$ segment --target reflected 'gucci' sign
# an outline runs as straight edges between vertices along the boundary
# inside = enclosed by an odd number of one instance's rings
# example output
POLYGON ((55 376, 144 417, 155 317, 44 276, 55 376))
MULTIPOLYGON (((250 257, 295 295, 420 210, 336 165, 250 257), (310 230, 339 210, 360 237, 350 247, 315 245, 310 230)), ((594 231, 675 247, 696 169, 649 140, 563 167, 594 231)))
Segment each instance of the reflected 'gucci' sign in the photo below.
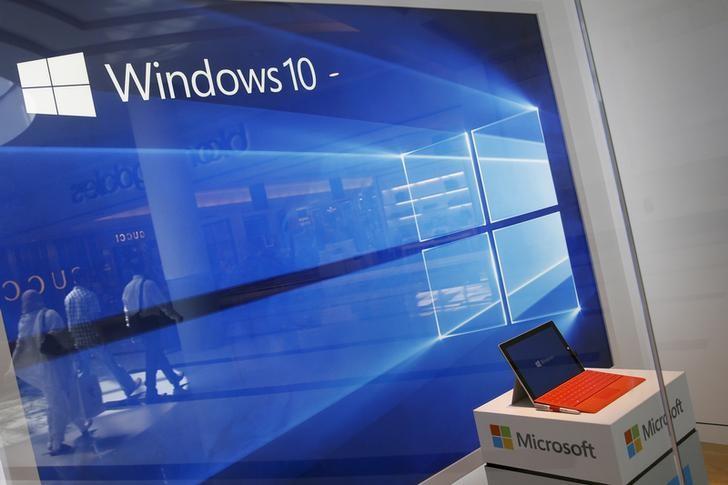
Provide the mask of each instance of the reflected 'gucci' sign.
MULTIPOLYGON (((45 293, 47 289, 52 288, 59 291, 63 290, 69 287, 69 279, 66 270, 63 269, 57 272, 53 271, 46 275, 34 274, 20 280, 8 280, 3 282, 1 286, 3 291, 2 297, 6 301, 13 302, 19 299, 24 290, 34 289, 41 294, 45 293)), ((75 265, 68 273, 72 274, 81 269, 75 265)))
POLYGON ((138 240, 145 239, 146 235, 144 230, 135 230, 131 231, 117 233, 114 235, 114 239, 117 244, 138 240))

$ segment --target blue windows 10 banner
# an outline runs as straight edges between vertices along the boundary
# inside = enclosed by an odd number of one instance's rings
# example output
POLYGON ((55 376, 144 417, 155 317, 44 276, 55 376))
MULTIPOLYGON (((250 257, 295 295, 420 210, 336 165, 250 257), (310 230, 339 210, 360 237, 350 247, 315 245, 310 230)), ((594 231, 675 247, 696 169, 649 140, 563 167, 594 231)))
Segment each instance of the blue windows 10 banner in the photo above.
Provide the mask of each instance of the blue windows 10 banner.
MULTIPOLYGON (((0 308, 24 409, 2 417, 10 452, 28 433, 41 480, 107 480, 192 483, 226 479, 236 483, 416 483, 479 447, 471 410, 510 388, 514 380, 496 344, 546 321, 554 320, 588 367, 612 364, 596 285, 537 19, 534 15, 406 8, 239 2, 202 6, 168 0, 141 4, 74 2, 55 5, 0 3, 5 22, 39 26, 0 38, 0 220, 0 308)), ((27 468, 10 462, 11 475, 27 468)))

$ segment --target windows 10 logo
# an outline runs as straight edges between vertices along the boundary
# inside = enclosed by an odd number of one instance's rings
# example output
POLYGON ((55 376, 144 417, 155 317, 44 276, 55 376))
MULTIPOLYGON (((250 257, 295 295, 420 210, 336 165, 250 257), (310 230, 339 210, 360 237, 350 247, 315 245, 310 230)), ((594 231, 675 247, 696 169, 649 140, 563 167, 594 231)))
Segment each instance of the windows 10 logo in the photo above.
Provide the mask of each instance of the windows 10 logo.
POLYGON ((83 52, 41 59, 16 64, 27 114, 40 114, 87 117, 97 117, 89 82, 85 60, 83 52))

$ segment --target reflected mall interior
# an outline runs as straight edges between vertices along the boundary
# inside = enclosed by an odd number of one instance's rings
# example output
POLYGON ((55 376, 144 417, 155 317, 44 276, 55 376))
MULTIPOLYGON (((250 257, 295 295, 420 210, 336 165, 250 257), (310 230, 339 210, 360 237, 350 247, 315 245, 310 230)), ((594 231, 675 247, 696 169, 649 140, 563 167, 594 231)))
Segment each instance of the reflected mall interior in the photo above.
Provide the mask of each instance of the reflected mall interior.
POLYGON ((17 484, 491 484, 689 484, 728 483, 728 388, 725 382, 728 296, 728 145, 728 100, 721 80, 728 74, 728 6, 725 2, 556 0, 344 1, 0 1, 0 483, 17 484))

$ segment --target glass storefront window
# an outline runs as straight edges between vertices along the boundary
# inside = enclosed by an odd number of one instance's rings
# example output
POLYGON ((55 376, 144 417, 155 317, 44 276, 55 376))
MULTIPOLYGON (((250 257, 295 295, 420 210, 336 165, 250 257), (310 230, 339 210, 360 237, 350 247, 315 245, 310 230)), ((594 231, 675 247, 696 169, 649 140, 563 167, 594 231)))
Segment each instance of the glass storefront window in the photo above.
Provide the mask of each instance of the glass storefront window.
POLYGON ((479 447, 471 410, 513 386, 513 377, 496 344, 552 319, 591 367, 609 367, 613 361, 537 15, 395 7, 240 2, 196 7, 172 0, 158 4, 59 6, 53 9, 0 5, 11 19, 39 18, 56 26, 41 30, 39 43, 0 41, 0 167, 0 309, 20 403, 4 420, 14 430, 4 452, 28 460, 8 465, 13 478, 33 470, 42 482, 117 479, 156 482, 221 480, 315 483, 411 483, 420 481, 479 447), (51 355, 45 336, 62 331, 69 351, 51 355))

